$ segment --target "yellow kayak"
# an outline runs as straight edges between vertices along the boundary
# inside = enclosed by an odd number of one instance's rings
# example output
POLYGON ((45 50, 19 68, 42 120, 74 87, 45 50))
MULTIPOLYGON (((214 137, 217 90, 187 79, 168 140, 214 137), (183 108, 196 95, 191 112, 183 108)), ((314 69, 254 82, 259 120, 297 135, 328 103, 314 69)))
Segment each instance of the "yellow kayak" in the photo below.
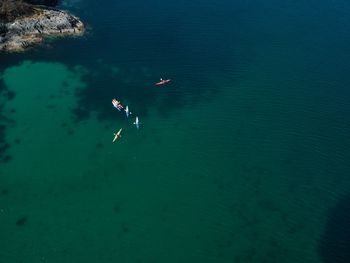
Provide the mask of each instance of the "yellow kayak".
POLYGON ((120 137, 121 137, 122 128, 116 133, 114 133, 115 136, 112 142, 113 143, 120 137))

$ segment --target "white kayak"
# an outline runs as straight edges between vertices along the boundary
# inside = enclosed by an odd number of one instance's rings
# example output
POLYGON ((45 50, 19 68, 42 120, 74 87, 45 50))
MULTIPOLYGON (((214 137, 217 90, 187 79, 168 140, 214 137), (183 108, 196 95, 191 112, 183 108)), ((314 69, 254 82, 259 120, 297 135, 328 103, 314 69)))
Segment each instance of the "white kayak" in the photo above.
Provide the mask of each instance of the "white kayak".
POLYGON ((122 128, 116 133, 114 133, 115 137, 113 139, 112 143, 113 143, 120 137, 121 137, 122 128))
POLYGON ((140 121, 139 123, 139 119, 136 115, 135 122, 132 124, 136 125, 136 128, 139 129, 140 121))
POLYGON ((129 110, 128 106, 126 106, 125 111, 127 119, 131 113, 129 110))

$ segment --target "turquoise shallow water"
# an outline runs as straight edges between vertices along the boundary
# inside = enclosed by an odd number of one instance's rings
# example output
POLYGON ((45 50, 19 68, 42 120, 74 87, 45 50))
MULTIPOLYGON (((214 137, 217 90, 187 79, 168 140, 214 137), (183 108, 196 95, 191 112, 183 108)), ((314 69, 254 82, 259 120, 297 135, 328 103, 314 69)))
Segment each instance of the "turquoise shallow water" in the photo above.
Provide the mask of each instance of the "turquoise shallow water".
POLYGON ((84 37, 53 40, 22 54, 0 54, 0 234, 0 262, 290 262, 349 262, 350 203, 349 156, 349 39, 348 35, 350 6, 346 1, 313 1, 306 3, 268 1, 224 1, 220 3, 208 1, 149 1, 147 5, 140 1, 123 2, 109 1, 103 6, 95 1, 61 1, 60 7, 71 11, 87 22, 88 30, 84 37), (120 98, 143 123, 139 131, 110 104, 113 97, 120 98), (174 79, 169 85, 158 89, 152 84, 161 77, 174 79), (116 144, 112 144, 113 132, 123 127, 123 136, 116 144))

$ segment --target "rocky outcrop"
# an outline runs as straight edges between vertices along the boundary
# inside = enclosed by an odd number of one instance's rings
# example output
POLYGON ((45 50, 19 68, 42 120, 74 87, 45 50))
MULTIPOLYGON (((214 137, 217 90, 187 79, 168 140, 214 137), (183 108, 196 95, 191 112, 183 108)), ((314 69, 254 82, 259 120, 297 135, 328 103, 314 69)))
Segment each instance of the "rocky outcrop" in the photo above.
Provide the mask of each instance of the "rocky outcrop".
POLYGON ((42 42, 45 36, 57 36, 78 35, 82 35, 84 32, 84 24, 76 17, 64 11, 55 9, 33 8, 34 11, 32 15, 16 18, 14 21, 0 24, 0 51, 22 51, 35 44, 42 42))

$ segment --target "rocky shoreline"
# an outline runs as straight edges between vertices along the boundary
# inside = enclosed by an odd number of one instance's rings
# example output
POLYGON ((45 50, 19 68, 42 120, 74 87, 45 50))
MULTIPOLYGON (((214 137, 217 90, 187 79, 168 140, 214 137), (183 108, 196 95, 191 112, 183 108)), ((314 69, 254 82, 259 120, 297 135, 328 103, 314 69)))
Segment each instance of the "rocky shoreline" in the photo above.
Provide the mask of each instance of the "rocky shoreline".
POLYGON ((45 37, 54 36, 78 36, 83 35, 85 28, 83 23, 79 18, 68 13, 68 12, 56 9, 43 7, 35 7, 32 15, 17 18, 13 21, 0 23, 0 51, 15 52, 23 51, 29 47, 42 42, 45 37))

